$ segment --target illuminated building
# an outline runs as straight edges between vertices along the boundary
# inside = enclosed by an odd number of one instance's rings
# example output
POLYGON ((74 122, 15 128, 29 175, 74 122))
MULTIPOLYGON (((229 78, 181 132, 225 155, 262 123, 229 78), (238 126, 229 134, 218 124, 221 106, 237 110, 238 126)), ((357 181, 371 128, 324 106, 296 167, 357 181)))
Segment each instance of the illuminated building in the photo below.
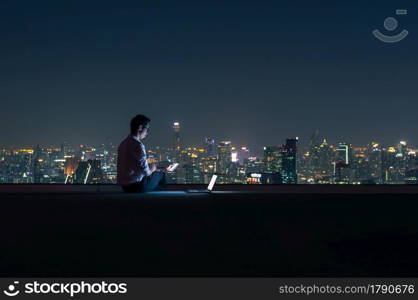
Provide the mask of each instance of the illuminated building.
POLYGON ((33 169, 34 183, 36 184, 43 183, 42 180, 45 170, 45 160, 42 149, 38 144, 34 152, 33 169))
POLYGON ((264 163, 257 157, 249 157, 246 159, 244 159, 244 163, 243 165, 245 172, 250 173, 260 173, 263 171, 264 167, 264 163))
POLYGON ((298 169, 297 167, 298 175, 298 183, 303 184, 309 184, 314 182, 313 175, 310 165, 311 160, 310 159, 310 153, 311 152, 307 151, 301 155, 297 155, 297 161, 298 169))
POLYGON ((367 155, 368 148, 364 147, 356 147, 352 148, 352 152, 353 150, 352 160, 350 164, 350 167, 353 171, 353 180, 357 182, 369 183, 373 183, 375 182, 370 180, 368 166, 369 168, 369 163, 367 155))
POLYGON ((195 147, 186 147, 188 148, 183 148, 180 152, 179 158, 179 162, 182 164, 187 164, 191 165, 196 166, 199 164, 199 158, 204 156, 204 150, 202 153, 199 148, 195 147))
POLYGON ((178 150, 178 152, 181 148, 180 131, 180 123, 178 122, 174 122, 172 127, 173 131, 173 145, 174 149, 178 150))
POLYGON ((243 165, 246 158, 247 160, 250 156, 251 158, 250 150, 247 146, 242 146, 238 148, 237 151, 238 158, 240 165, 243 165))
POLYGON ((408 155, 406 142, 400 142, 397 147, 390 146, 382 152, 382 161, 383 181, 384 183, 395 184, 400 184, 405 183, 405 178, 407 170, 407 165, 408 155))
POLYGON ((74 183, 81 184, 97 184, 102 182, 103 180, 103 173, 102 173, 100 160, 89 160, 87 161, 81 161, 78 165, 78 167, 74 175, 74 183))
POLYGON ((207 157, 203 157, 201 160, 201 171, 203 175, 203 182, 208 184, 213 174, 217 173, 217 158, 215 157, 209 156, 207 157))
POLYGON ((279 146, 265 146, 264 149, 263 161, 264 163, 264 172, 269 173, 279 173, 281 172, 282 162, 282 148, 279 146))
POLYGON ((399 176, 400 181, 403 182, 404 181, 407 169, 409 157, 408 153, 407 144, 405 141, 401 141, 398 145, 397 153, 395 156, 395 166, 398 170, 399 176))
POLYGON ((215 141, 213 138, 207 138, 209 137, 205 138, 205 147, 206 155, 210 157, 214 157, 216 156, 215 141))
POLYGON ((383 183, 383 153, 382 148, 380 144, 376 142, 373 142, 368 145, 366 154, 367 156, 368 168, 367 166, 368 174, 368 179, 372 180, 376 183, 383 183))
POLYGON ((261 179, 262 175, 261 173, 257 173, 253 172, 255 173, 248 173, 246 179, 246 183, 249 184, 261 184, 261 179))
POLYGON ((245 172, 243 169, 241 172, 241 170, 238 157, 238 152, 236 147, 232 147, 231 150, 231 154, 230 163, 228 171, 228 182, 231 183, 243 183, 246 181, 245 178, 245 172))
POLYGON ((180 123, 178 122, 174 122, 172 126, 173 132, 173 153, 169 156, 172 156, 172 160, 175 162, 180 162, 181 160, 180 156, 181 154, 181 148, 180 129, 180 123))
POLYGON ((62 157, 66 156, 69 152, 69 147, 68 142, 63 142, 61 146, 61 155, 62 157))
POLYGON ((418 151, 416 150, 411 150, 409 151, 408 152, 408 167, 405 176, 405 183, 408 184, 418 184, 418 151))
POLYGON ((66 177, 66 178, 64 181, 64 183, 73 183, 74 181, 74 175, 78 167, 80 160, 78 157, 68 157, 65 162, 64 165, 64 173, 66 177))
POLYGON ((185 165, 184 167, 185 171, 185 175, 186 183, 191 184, 198 184, 203 183, 203 175, 198 167, 191 165, 185 165))
MULTIPOLYGON (((219 174, 217 183, 258 184, 303 183, 332 184, 341 183, 359 184, 418 184, 418 151, 404 141, 384 147, 374 141, 365 147, 353 147, 347 143, 339 143, 336 148, 325 140, 318 142, 318 135, 316 131, 309 144, 309 149, 299 156, 296 139, 288 139, 285 145, 265 147, 262 159, 251 155, 247 147, 234 147, 230 141, 219 142, 215 150, 214 139, 208 138, 199 145, 186 147, 182 146, 178 151, 171 146, 167 147, 158 146, 148 149, 149 163, 156 163, 160 166, 167 166, 177 160, 181 164, 175 172, 167 173, 167 182, 187 184, 196 183, 208 183, 213 174, 219 174)), ((0 183, 87 183, 116 183, 117 148, 112 144, 107 145, 101 144, 97 147, 82 145, 73 151, 65 142, 60 147, 50 146, 38 146, 34 148, 0 149, 0 183)))
POLYGON ((281 170, 282 180, 283 184, 297 184, 297 148, 297 144, 298 138, 290 138, 286 140, 286 144, 282 148, 281 170))
POLYGON ((232 150, 234 152, 231 152, 231 162, 236 163, 238 163, 239 162, 238 153, 234 147, 232 150))
POLYGON ((13 183, 17 184, 22 183, 33 183, 33 155, 34 151, 31 149, 18 149, 10 151, 0 151, 0 183, 13 183))
POLYGON ((397 165, 397 160, 398 160, 397 156, 398 154, 395 147, 389 147, 385 149, 383 149, 382 156, 382 163, 383 177, 384 183, 392 184, 399 183, 401 179, 397 165))
POLYGON ((232 147, 231 142, 229 141, 223 141, 218 144, 217 157, 217 173, 219 176, 220 183, 221 182, 229 183, 230 182, 228 178, 229 169, 231 165, 232 147))
POLYGON ((408 152, 407 157, 408 155, 407 164, 407 169, 410 170, 417 169, 418 167, 418 150, 409 149, 408 152))
POLYGON ((171 173, 172 175, 169 182, 168 183, 182 184, 186 184, 187 183, 186 178, 186 168, 182 167, 184 166, 180 166, 172 173, 171 173))
POLYGON ((352 146, 346 143, 339 143, 337 150, 337 162, 341 162, 347 165, 348 165, 351 163, 352 157, 352 146))
POLYGON ((353 162, 352 155, 352 146, 347 143, 339 143, 339 144, 336 150, 336 160, 334 163, 334 173, 336 177, 337 182, 344 182, 349 183, 352 179, 354 173, 351 167, 353 162))
POLYGON ((314 174, 315 179, 319 179, 334 176, 334 167, 333 162, 335 162, 335 148, 331 145, 330 145, 325 138, 322 143, 313 149, 311 154, 312 162, 312 166, 314 174))

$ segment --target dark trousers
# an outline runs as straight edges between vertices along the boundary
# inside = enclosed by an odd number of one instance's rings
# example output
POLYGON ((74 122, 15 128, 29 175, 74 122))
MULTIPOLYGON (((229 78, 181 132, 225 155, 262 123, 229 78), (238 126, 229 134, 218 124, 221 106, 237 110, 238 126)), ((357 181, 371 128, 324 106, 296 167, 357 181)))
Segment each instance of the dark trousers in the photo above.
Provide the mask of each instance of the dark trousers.
POLYGON ((165 190, 166 188, 166 184, 165 173, 161 171, 154 171, 150 176, 146 176, 139 182, 133 183, 129 185, 123 186, 122 187, 123 191, 126 193, 142 193, 154 191, 158 191, 165 190))

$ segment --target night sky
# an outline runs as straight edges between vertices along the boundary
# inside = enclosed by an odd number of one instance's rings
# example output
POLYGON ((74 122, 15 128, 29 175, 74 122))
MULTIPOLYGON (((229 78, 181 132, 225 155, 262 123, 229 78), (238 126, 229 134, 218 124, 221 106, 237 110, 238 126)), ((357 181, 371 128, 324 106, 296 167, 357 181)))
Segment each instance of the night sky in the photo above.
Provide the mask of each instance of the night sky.
POLYGON ((73 144, 119 143, 129 133, 129 120, 141 112, 152 119, 149 145, 171 145, 171 122, 180 121, 185 145, 200 143, 204 136, 212 136, 217 140, 228 139, 239 145, 248 145, 255 150, 265 145, 282 144, 287 136, 298 136, 305 144, 316 128, 332 142, 347 141, 359 146, 374 140, 389 144, 405 139, 418 146, 418 5, 416 1, 344 1, 280 0, 270 1, 115 1, 37 1, 1 0, 0 5, 0 129, 0 146, 30 146, 36 144, 59 144, 65 140, 73 144), (386 44, 376 39, 371 32, 376 28, 387 34, 382 22, 389 16, 396 17, 400 24, 395 34, 406 28, 411 34, 400 43, 386 44), (408 16, 395 16, 397 8, 408 9, 408 16))

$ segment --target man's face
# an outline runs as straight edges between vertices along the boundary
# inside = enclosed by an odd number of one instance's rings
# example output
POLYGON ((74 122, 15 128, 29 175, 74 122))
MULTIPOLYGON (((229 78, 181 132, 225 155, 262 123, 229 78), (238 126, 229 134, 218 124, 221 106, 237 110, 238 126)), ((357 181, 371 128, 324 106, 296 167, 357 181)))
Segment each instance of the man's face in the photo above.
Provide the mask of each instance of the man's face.
POLYGON ((140 139, 144 139, 149 133, 150 129, 149 124, 148 125, 142 126, 142 124, 139 128, 139 131, 140 139))

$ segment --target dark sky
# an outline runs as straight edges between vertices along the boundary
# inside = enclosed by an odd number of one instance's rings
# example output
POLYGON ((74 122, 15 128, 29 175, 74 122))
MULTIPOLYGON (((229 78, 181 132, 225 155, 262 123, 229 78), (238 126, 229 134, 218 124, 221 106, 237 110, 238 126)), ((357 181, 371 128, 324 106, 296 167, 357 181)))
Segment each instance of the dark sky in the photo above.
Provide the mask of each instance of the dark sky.
POLYGON ((129 119, 138 113, 146 114, 153 120, 149 144, 170 145, 170 125, 175 120, 180 121, 185 144, 199 143, 204 136, 214 136, 217 140, 226 139, 258 149, 265 145, 282 143, 287 136, 299 136, 304 143, 316 128, 333 142, 346 141, 361 145, 373 140, 392 144, 403 138, 418 146, 418 5, 416 1, 335 1, 290 0, 282 1, 160 1, 156 0, 116 1, 41 1, 1 0, 0 5, 0 129, 0 146, 43 144, 58 144, 65 140, 73 144, 110 142, 119 143, 128 133, 129 119), (376 28, 387 34, 382 22, 391 15, 399 21, 398 33, 403 29, 410 30, 410 35, 399 43, 387 44, 377 40, 371 33, 376 28), (408 9, 408 16, 395 16, 397 8, 408 9))

